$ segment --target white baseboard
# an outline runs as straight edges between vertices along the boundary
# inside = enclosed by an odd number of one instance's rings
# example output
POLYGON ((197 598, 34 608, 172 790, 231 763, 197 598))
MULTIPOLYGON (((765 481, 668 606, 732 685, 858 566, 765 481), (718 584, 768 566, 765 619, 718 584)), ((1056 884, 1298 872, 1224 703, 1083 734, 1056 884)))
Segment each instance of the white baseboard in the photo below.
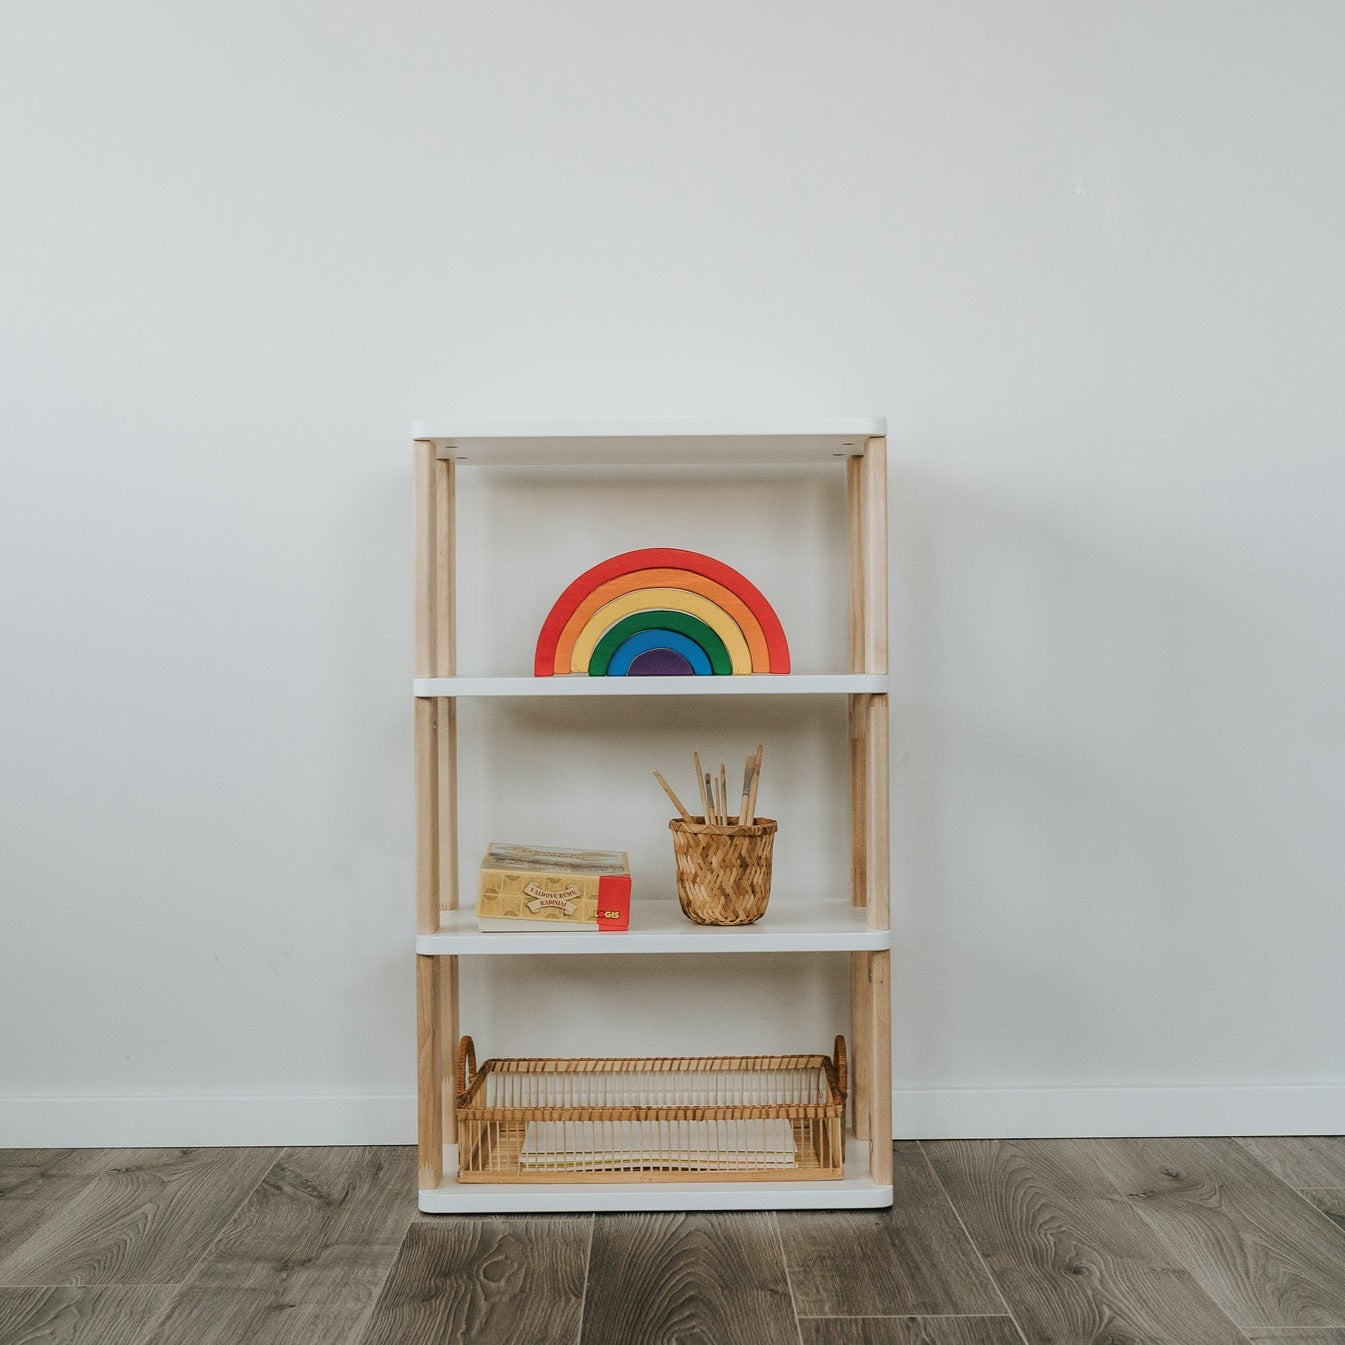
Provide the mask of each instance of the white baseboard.
MULTIPOLYGON (((894 1130, 897 1138, 1079 1137, 1102 1136, 1345 1134, 1345 1085, 1266 1085, 1256 1086, 1025 1088, 900 1088, 894 1091, 894 1130)), ((0 1097, 0 1147, 186 1147, 232 1145, 297 1145, 409 1144, 415 1141, 415 1098, 409 1094, 0 1097)))
POLYGON ((1345 1085, 1262 1085, 1254 1086, 1089 1087, 894 1089, 894 1132, 898 1138, 990 1138, 1218 1135, 1316 1135, 1345 1133, 1345 1085))
POLYGON ((0 1147, 206 1147, 210 1146, 404 1144, 415 1143, 416 1105, 414 1094, 174 1096, 0 1096, 0 1147))

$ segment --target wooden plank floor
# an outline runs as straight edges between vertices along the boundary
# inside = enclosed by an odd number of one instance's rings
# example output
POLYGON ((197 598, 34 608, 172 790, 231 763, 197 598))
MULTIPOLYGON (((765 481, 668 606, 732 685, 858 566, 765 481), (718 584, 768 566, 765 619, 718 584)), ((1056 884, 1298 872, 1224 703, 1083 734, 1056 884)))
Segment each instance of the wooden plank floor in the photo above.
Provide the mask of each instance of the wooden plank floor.
POLYGON ((898 1205, 890 1212, 424 1217, 414 1210, 415 1154, 411 1148, 0 1151, 0 1345, 394 1345, 926 1345, 1345 1345, 1345 1139, 1208 1139, 901 1142, 893 1150, 898 1205))

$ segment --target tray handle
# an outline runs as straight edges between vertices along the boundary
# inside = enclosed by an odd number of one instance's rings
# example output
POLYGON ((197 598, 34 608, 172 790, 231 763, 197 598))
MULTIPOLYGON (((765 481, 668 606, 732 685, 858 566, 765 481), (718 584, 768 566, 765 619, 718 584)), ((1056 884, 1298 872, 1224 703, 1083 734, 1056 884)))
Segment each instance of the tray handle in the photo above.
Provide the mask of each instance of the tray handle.
POLYGON ((460 1040, 457 1053, 457 1072, 459 1097, 465 1095, 470 1086, 469 1073, 473 1080, 477 1073, 477 1063, 474 1043, 471 1035, 463 1035, 460 1040))
POLYGON ((846 1042, 842 1034, 835 1037, 834 1061, 837 1077, 838 1087, 843 1100, 847 1094, 847 1085, 848 1079, 846 1042))

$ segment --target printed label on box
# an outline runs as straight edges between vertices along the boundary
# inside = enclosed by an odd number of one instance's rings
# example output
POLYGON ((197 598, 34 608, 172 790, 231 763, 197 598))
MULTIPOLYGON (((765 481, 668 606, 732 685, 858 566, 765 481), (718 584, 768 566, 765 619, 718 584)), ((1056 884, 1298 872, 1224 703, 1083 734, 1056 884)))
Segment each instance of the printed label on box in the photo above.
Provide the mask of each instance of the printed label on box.
POLYGON ((509 928, 509 922, 525 922, 530 929, 552 925, 605 930, 624 930, 629 928, 630 876, 626 853, 492 843, 481 864, 477 914, 483 928, 509 928))

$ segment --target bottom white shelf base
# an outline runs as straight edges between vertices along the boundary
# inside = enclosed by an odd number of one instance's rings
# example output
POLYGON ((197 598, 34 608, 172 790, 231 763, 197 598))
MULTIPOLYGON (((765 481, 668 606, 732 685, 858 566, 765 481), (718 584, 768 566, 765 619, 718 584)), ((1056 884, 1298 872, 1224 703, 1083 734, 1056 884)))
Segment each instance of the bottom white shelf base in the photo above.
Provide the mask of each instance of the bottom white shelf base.
POLYGON ((419 1210, 426 1213, 486 1214, 491 1213, 710 1210, 755 1210, 885 1208, 893 1204, 893 1187, 876 1185, 868 1173, 868 1143, 848 1139, 846 1146, 844 1179, 837 1180, 800 1181, 660 1182, 617 1182, 485 1184, 457 1182, 457 1146, 445 1146, 443 1179, 439 1187, 419 1191, 419 1210))

